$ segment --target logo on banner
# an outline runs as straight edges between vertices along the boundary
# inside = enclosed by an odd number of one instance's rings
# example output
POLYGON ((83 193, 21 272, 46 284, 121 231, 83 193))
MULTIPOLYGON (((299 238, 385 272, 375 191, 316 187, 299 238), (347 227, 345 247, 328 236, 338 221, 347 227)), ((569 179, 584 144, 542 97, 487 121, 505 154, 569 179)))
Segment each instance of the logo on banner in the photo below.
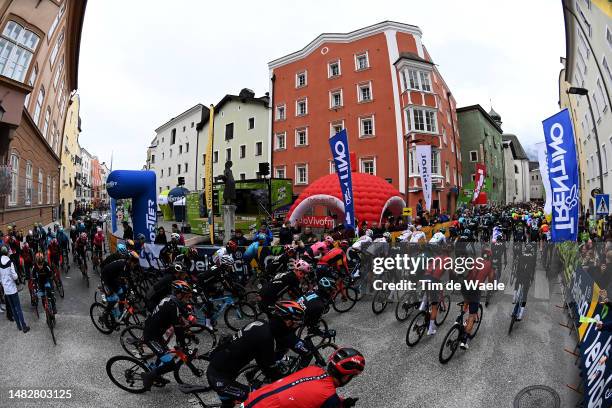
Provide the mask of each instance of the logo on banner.
POLYGON ((416 152, 419 168, 424 197, 426 205, 426 210, 430 211, 431 207, 432 191, 431 164, 431 145, 416 145, 416 152))
POLYGON ((146 227, 149 232, 149 236, 150 242, 154 241, 156 236, 155 232, 156 222, 156 203, 152 200, 148 200, 148 210, 146 216, 146 227))
POLYGON ((577 237, 578 213, 578 186, 579 182, 573 131, 568 110, 566 109, 543 122, 547 152, 547 162, 553 200, 552 205, 552 241, 556 242, 563 241, 576 241, 577 237))
POLYGON ((480 194, 483 187, 486 175, 486 167, 482 164, 477 164, 475 165, 476 169, 476 177, 472 203, 473 202, 476 202, 480 194))
POLYGON ((351 170, 350 160, 348 154, 348 143, 346 129, 345 129, 331 137, 329 141, 342 193, 345 213, 345 225, 351 229, 355 229, 354 210, 351 170))
POLYGON ((305 227, 322 228, 333 228, 334 224, 334 220, 332 217, 324 216, 305 216, 297 221, 298 225, 305 227))

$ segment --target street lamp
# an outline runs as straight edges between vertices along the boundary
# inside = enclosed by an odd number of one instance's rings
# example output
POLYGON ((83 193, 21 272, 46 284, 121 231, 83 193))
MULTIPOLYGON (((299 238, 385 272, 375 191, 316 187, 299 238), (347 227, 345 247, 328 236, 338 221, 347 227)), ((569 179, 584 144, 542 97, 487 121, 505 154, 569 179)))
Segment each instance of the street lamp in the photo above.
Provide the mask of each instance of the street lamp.
POLYGON ((599 172, 600 190, 602 194, 604 193, 603 180, 603 176, 601 156, 600 145, 599 141, 597 128, 588 90, 584 88, 576 87, 570 87, 567 92, 569 94, 573 94, 577 95, 586 96, 587 98, 589 109, 591 115, 596 142, 596 149, 598 158, 599 166, 599 172))

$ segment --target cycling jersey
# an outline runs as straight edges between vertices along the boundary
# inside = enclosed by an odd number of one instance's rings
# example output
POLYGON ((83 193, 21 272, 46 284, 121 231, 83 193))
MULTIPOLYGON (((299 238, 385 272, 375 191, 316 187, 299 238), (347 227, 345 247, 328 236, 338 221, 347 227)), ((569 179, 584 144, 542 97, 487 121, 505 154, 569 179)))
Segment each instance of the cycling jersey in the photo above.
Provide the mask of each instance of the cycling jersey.
POLYGON ((327 305, 327 301, 322 298, 317 292, 312 291, 298 298, 297 302, 305 309, 305 313, 304 324, 309 328, 314 328, 318 327, 318 323, 325 310, 327 305))
POLYGON ((116 251, 117 252, 112 253, 105 258, 100 264, 100 268, 102 269, 107 265, 115 261, 123 259, 124 257, 120 252, 116 251))
POLYGON ((319 265, 326 265, 334 268, 338 271, 344 269, 348 274, 348 264, 345 252, 340 248, 334 248, 326 253, 318 262, 319 265))
POLYGON ((158 340, 163 340, 163 336, 168 329, 174 327, 178 344, 183 344, 185 336, 183 327, 180 324, 180 316, 187 316, 186 309, 181 307, 178 300, 173 296, 168 296, 163 299, 155 308, 152 313, 145 321, 143 335, 145 341, 158 340))
POLYGON ((50 267, 48 263, 44 262, 41 267, 36 263, 32 269, 32 276, 40 290, 49 284, 50 285, 52 281, 53 274, 50 267))
POLYGON ((96 233, 93 238, 93 245, 99 248, 103 246, 104 242, 104 234, 101 232, 97 233, 96 233))
POLYGON ((300 281, 294 272, 287 272, 283 274, 276 275, 273 280, 265 284, 260 291, 261 301, 264 306, 269 306, 282 297, 282 295, 289 291, 295 292, 299 290, 300 281))
POLYGON ((327 242, 323 241, 319 242, 317 242, 310 246, 307 250, 307 251, 312 257, 316 257, 321 255, 325 255, 329 251, 328 247, 327 242))
POLYGON ((324 369, 316 366, 310 366, 296 372, 280 380, 265 386, 251 393, 248 398, 243 404, 243 408, 312 408, 316 407, 325 408, 341 408, 343 405, 343 401, 337 394, 333 379, 327 373, 324 369))
POLYGON ((145 296, 146 300, 146 306, 150 313, 154 309, 163 299, 171 294, 171 283, 175 280, 174 275, 170 273, 166 273, 156 282, 152 286, 147 292, 145 296))
POLYGON ((410 238, 410 242, 413 243, 417 243, 421 241, 422 240, 426 240, 426 236, 424 232, 422 231, 414 231, 410 238))
POLYGON ((353 242, 352 248, 359 250, 362 248, 363 244, 372 242, 372 238, 366 235, 365 235, 361 237, 354 243, 353 242))
POLYGON ((440 243, 444 243, 446 242, 446 238, 444 234, 441 232, 436 232, 432 237, 429 242, 430 243, 436 244, 440 243))
POLYGON ((126 277, 127 265, 127 260, 118 260, 104 266, 101 271, 101 279, 105 286, 107 286, 112 292, 117 292, 122 283, 120 279, 126 277))
POLYGON ((433 262, 428 263, 428 268, 425 273, 425 278, 432 278, 438 281, 440 281, 445 272, 444 265, 451 259, 448 257, 441 257, 439 256, 435 258, 433 262))
POLYGON ((536 253, 527 250, 522 252, 519 258, 516 276, 517 281, 524 283, 528 283, 532 280, 535 273, 536 265, 536 253))

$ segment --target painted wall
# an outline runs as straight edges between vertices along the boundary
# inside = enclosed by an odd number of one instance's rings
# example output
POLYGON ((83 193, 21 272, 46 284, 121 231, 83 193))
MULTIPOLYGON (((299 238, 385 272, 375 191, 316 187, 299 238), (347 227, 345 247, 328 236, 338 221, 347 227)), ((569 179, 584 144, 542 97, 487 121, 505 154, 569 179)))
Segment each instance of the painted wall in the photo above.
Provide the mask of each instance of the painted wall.
POLYGON ((78 95, 72 97, 66 113, 66 122, 63 131, 63 143, 61 159, 61 164, 62 168, 60 176, 60 202, 63 206, 63 220, 66 224, 75 208, 76 196, 76 184, 75 177, 77 172, 77 168, 75 162, 80 155, 80 148, 78 143, 79 133, 79 121, 80 99, 78 95))

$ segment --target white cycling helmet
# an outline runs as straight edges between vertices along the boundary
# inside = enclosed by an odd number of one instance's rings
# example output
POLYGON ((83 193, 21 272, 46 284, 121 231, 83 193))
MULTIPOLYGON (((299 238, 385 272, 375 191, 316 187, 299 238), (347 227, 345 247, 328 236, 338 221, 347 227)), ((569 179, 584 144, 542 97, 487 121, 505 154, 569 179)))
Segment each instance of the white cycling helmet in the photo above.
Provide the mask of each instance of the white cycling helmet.
POLYGON ((180 239, 180 235, 177 233, 172 233, 171 236, 171 240, 178 240, 180 239))
POLYGON ((365 235, 369 237, 372 237, 373 235, 373 230, 369 229, 368 228, 365 232, 365 235))
POLYGON ((233 266, 235 262, 232 256, 230 255, 223 255, 220 260, 220 263, 223 265, 233 266))

